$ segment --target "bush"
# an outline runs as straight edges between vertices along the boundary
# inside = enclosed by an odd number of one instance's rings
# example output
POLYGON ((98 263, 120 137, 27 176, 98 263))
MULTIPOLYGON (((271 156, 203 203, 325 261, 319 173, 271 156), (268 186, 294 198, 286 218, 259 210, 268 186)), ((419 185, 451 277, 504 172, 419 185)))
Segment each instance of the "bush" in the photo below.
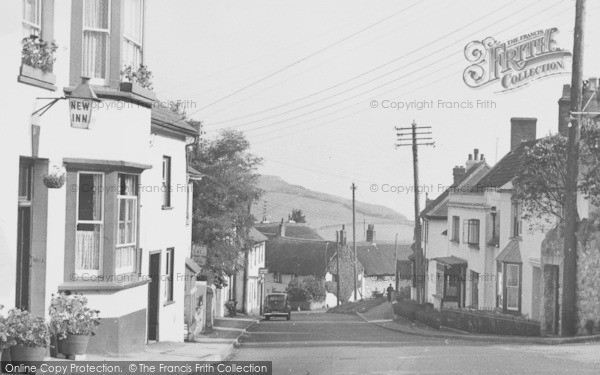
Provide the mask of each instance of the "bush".
POLYGON ((302 279, 297 278, 290 281, 286 289, 286 293, 288 294, 290 302, 294 301, 297 302, 308 302, 315 301, 320 302, 325 300, 326 296, 325 284, 323 281, 319 280, 313 276, 308 276, 302 279))
POLYGON ((416 319, 415 312, 425 310, 425 305, 421 305, 414 301, 406 299, 396 303, 397 304, 393 304, 393 309, 395 314, 399 315, 410 321, 414 321, 416 319))

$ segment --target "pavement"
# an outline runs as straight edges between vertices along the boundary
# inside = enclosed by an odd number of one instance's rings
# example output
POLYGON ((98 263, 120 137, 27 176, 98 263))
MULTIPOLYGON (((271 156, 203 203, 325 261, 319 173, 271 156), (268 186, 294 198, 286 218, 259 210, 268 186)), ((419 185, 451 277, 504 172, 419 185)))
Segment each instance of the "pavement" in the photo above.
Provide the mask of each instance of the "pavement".
POLYGON ((231 360, 273 361, 273 374, 347 374, 487 374, 600 374, 600 345, 593 343, 567 344, 558 346, 514 343, 482 342, 459 338, 444 338, 406 333, 384 328, 380 324, 391 323, 391 307, 388 303, 387 308, 371 309, 361 317, 355 315, 293 312, 291 321, 276 319, 258 322, 247 329, 247 334, 240 338, 240 346, 234 349, 231 360))
POLYGON ((449 339, 466 340, 480 342, 525 344, 556 345, 600 341, 600 335, 572 337, 565 338, 561 337, 534 337, 493 335, 473 334, 450 329, 442 330, 437 330, 419 322, 411 322, 393 312, 393 303, 386 302, 371 309, 364 313, 357 313, 358 316, 365 321, 376 325, 382 328, 406 334, 443 339, 449 339))
POLYGON ((131 353, 116 357, 87 354, 85 360, 90 361, 136 360, 143 361, 218 361, 226 360, 230 356, 233 351, 235 346, 239 344, 240 337, 247 333, 247 329, 258 321, 257 319, 243 315, 239 315, 235 317, 216 318, 214 321, 214 328, 210 331, 196 337, 194 342, 157 342, 148 344, 144 351, 131 353))

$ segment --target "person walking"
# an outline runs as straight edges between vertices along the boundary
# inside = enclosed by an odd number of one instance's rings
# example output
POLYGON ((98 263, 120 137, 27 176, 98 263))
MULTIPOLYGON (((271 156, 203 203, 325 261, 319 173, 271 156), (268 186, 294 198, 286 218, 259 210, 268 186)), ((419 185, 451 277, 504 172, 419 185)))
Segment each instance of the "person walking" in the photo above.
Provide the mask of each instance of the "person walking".
POLYGON ((394 288, 393 289, 392 284, 389 284, 388 288, 386 289, 388 296, 388 302, 391 302, 392 292, 393 294, 394 288))

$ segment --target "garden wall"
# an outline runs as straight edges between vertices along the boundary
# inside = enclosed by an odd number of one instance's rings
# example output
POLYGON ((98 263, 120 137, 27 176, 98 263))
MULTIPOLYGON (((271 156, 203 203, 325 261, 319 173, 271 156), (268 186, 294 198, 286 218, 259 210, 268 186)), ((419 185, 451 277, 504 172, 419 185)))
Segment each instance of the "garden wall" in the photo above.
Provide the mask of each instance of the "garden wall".
POLYGON ((468 332, 482 334, 506 335, 529 336, 540 336, 541 332, 540 327, 540 323, 537 321, 495 312, 491 311, 461 310, 443 309, 442 311, 438 311, 410 300, 406 300, 394 304, 394 313, 403 317, 411 321, 415 320, 434 328, 446 327, 468 332))

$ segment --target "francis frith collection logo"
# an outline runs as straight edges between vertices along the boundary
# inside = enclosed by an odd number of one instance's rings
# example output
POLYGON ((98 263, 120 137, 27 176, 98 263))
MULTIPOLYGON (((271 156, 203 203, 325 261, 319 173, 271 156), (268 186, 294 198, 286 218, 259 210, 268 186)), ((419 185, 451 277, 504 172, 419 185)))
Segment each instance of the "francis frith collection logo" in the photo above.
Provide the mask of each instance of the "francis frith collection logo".
POLYGON ((558 28, 548 28, 535 31, 509 40, 505 42, 499 42, 492 37, 488 37, 480 41, 472 41, 465 47, 464 54, 467 60, 472 64, 465 69, 463 76, 464 81, 469 87, 478 88, 497 82, 501 85, 503 91, 509 91, 526 85, 535 80, 553 75, 568 73, 568 65, 566 60, 571 57, 571 53, 557 47, 553 35, 558 32, 558 28))

